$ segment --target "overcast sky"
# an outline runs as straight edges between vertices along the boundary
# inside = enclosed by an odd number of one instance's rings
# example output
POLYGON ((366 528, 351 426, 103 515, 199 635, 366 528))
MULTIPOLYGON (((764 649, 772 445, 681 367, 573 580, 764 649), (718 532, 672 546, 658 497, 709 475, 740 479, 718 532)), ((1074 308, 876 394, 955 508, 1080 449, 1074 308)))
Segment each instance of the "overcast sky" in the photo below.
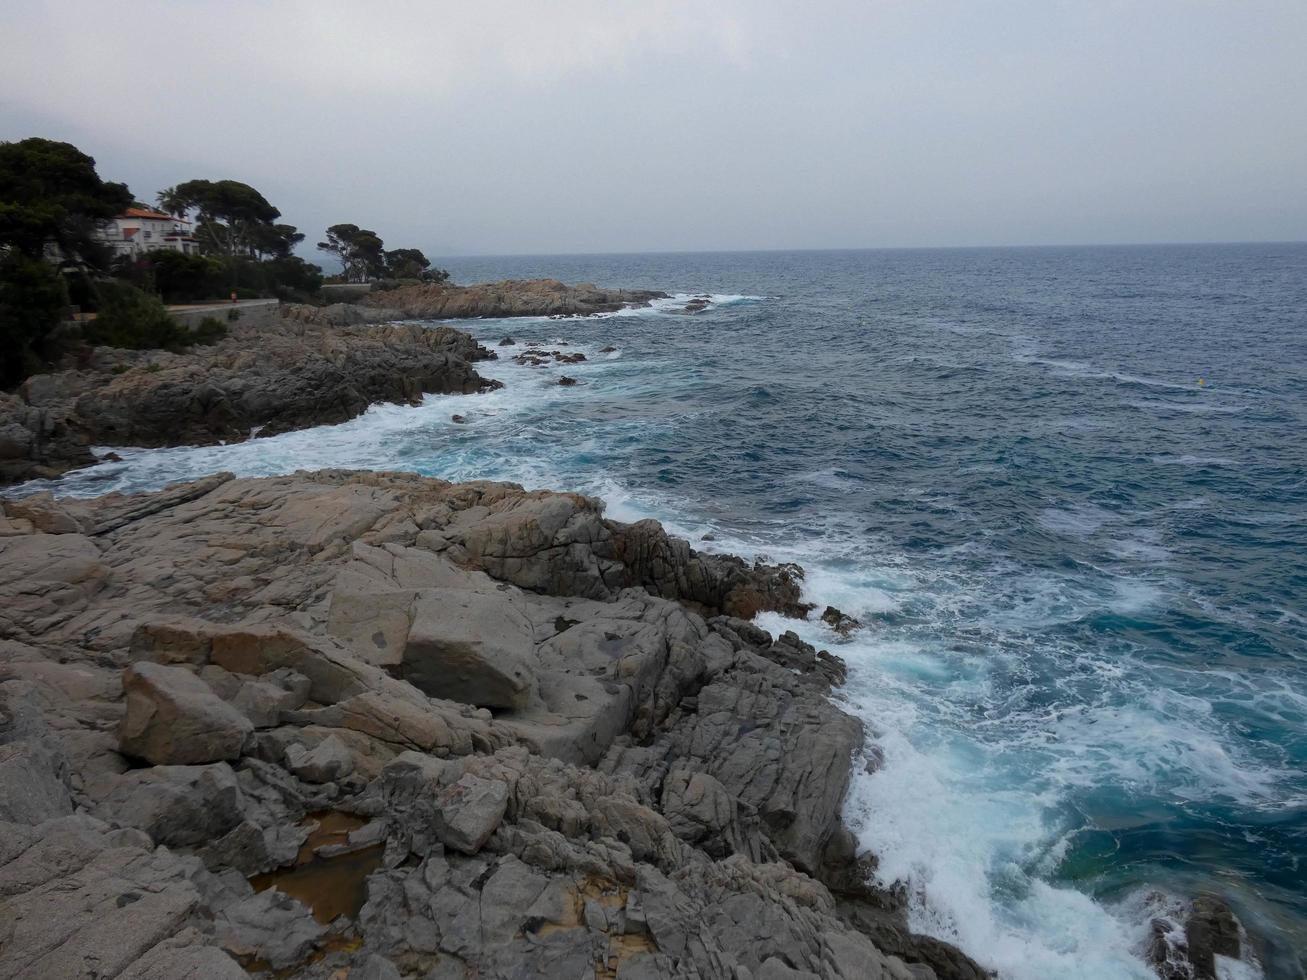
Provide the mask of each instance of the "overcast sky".
POLYGON ((389 246, 417 245, 435 256, 501 253, 1307 239, 1307 0, 862 0, 855 2, 536 0, 473 3, 208 0, 11 2, 0 4, 0 140, 38 135, 71 141, 97 159, 102 176, 127 181, 139 198, 189 177, 236 178, 256 186, 315 242, 327 224, 348 221, 378 230, 389 246))

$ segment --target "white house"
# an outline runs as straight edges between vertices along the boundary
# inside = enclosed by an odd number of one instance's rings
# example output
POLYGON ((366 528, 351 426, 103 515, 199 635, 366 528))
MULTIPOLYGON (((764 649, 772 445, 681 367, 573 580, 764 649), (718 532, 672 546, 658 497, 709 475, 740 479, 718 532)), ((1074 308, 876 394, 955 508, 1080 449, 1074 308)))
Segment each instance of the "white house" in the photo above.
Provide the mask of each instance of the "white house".
POLYGON ((131 207, 110 221, 101 232, 102 239, 113 247, 115 256, 123 255, 136 257, 148 251, 161 249, 177 251, 187 254, 198 254, 199 249, 197 241, 193 236, 190 221, 160 212, 143 208, 131 207))

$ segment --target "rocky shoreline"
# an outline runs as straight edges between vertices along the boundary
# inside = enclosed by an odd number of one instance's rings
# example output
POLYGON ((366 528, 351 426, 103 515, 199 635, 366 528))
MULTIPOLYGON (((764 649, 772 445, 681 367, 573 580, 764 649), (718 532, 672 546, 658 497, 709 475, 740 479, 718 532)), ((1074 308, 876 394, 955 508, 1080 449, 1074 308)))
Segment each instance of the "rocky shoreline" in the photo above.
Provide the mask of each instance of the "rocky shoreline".
MULTIPOLYGON (((319 980, 502 977, 975 980, 989 974, 953 946, 908 930, 903 890, 874 887, 875 856, 860 853, 839 815, 853 766, 876 766, 859 721, 837 706, 845 664, 788 632, 774 638, 749 621, 762 610, 806 618, 801 569, 698 553, 653 522, 610 522, 594 499, 480 481, 458 485, 401 473, 323 471, 256 480, 219 475, 148 494, 69 502, 43 494, 0 502, 0 979, 84 977, 159 980, 258 975, 319 980)), ((376 401, 417 401, 425 392, 472 393, 493 386, 473 366, 496 355, 454 328, 362 322, 398 312, 374 306, 289 307, 274 327, 237 327, 223 343, 183 355, 94 349, 76 369, 30 379, 17 395, 0 396, 0 478, 50 475, 91 462, 90 444, 204 444, 346 420, 376 401)), ((1182 911, 1155 919, 1146 957, 1166 980, 1215 977, 1215 956, 1239 954, 1241 927, 1221 900, 1202 895, 1182 911)), ((530 347, 520 361, 546 367, 577 356, 530 347)), ((821 617, 840 635, 861 625, 830 607, 821 617)), ((477 300, 504 316, 491 292, 477 300)))
POLYGON ((643 304, 667 294, 654 291, 606 290, 590 285, 569 286, 554 280, 521 280, 470 286, 410 285, 378 293, 357 304, 283 306, 274 325, 244 325, 237 321, 220 343, 183 353, 87 348, 66 358, 66 370, 31 377, 12 393, 0 392, 0 485, 54 476, 95 462, 92 445, 168 446, 213 444, 346 421, 378 402, 415 403, 425 394, 470 393, 498 386, 476 374, 473 363, 497 356, 455 329, 422 327, 394 321, 456 317, 585 316, 643 304))
POLYGON ((853 765, 862 764, 863 726, 831 700, 845 667, 789 634, 774 638, 746 620, 761 609, 802 614, 799 570, 697 553, 650 520, 627 525, 605 519, 598 500, 492 483, 450 484, 407 474, 325 471, 262 479, 212 478, 150 494, 69 503, 44 496, 4 501, 0 543, 0 978, 175 977, 431 978, 482 977, 982 978, 985 971, 947 944, 909 933, 898 896, 869 886, 870 855, 860 855, 838 816, 853 765))

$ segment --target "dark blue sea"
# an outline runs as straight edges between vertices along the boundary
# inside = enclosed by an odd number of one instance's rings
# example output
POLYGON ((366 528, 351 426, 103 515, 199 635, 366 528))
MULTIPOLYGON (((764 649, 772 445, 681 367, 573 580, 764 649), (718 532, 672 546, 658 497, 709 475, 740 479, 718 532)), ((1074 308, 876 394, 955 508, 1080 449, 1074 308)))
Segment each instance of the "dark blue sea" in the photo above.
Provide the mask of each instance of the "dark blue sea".
POLYGON ((432 397, 420 408, 380 406, 350 423, 225 447, 138 452, 66 478, 55 489, 78 494, 143 489, 221 469, 256 475, 319 466, 406 468, 450 479, 492 478, 601 495, 616 518, 655 516, 702 547, 801 562, 812 602, 833 604, 866 624, 846 642, 815 621, 798 632, 850 662, 847 697, 885 761, 873 775, 857 771, 846 814, 866 845, 881 854, 880 876, 909 883, 914 923, 1014 979, 1152 977, 1141 958, 1153 918, 1178 916, 1181 900, 1205 889, 1225 895, 1257 939, 1255 961, 1223 963, 1225 977, 1303 977, 1307 912, 1307 244, 576 256, 462 259, 445 262, 459 282, 542 276, 682 294, 651 309, 582 320, 472 321, 467 327, 484 342, 541 340, 586 351, 574 389, 551 385, 559 370, 519 367, 506 358, 485 367, 508 387, 491 395, 432 397), (713 297, 705 313, 678 312, 698 292, 713 297))

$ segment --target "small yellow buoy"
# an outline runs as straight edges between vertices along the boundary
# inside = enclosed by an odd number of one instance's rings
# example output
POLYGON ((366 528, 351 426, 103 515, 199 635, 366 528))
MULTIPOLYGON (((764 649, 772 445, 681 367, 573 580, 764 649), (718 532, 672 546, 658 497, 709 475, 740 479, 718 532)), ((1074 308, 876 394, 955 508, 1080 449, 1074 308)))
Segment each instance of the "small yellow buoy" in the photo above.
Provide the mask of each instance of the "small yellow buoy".
POLYGON ((1203 386, 1205 385, 1205 381, 1201 376, 1198 380, 1198 384, 1199 386, 1203 386))

